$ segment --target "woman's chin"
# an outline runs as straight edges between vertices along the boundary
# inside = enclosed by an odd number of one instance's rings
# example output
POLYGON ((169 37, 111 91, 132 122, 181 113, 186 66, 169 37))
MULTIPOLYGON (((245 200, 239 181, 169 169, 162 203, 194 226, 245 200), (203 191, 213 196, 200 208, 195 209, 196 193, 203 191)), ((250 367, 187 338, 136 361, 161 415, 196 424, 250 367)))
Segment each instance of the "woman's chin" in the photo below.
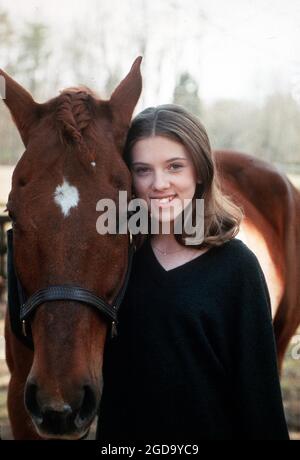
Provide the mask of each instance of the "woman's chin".
POLYGON ((172 226, 177 216, 173 217, 166 213, 162 213, 159 215, 157 215, 153 213, 151 216, 151 219, 154 225, 152 226, 155 228, 158 226, 163 226, 167 228, 172 226))

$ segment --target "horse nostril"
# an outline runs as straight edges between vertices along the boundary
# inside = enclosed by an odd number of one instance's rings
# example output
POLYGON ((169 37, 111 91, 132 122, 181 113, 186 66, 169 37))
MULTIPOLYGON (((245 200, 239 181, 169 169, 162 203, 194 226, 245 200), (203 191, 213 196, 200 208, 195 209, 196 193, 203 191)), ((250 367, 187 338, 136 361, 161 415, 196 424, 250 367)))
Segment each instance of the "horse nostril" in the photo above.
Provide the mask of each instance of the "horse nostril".
POLYGON ((48 417, 50 418, 54 418, 56 417, 60 419, 65 420, 69 418, 72 414, 72 409, 69 404, 64 404, 61 410, 53 408, 54 407, 48 406, 50 407, 47 406, 43 408, 43 414, 48 417))
POLYGON ((75 425, 79 428, 80 428, 89 421, 91 421, 94 417, 96 415, 96 411, 97 405, 95 392, 93 390, 90 386, 87 385, 83 387, 84 394, 81 407, 75 419, 75 425))
POLYGON ((26 387, 25 394, 25 406, 28 411, 34 419, 36 423, 41 424, 43 420, 42 412, 37 400, 37 394, 38 388, 36 384, 34 383, 28 383, 26 387))
POLYGON ((69 405, 65 404, 61 410, 55 410, 50 407, 45 407, 43 411, 43 428, 47 430, 49 433, 56 434, 62 434, 67 433, 73 430, 73 414, 72 409, 69 405))
POLYGON ((92 421, 96 414, 97 406, 97 394, 93 387, 87 385, 82 387, 77 394, 77 403, 73 401, 74 407, 62 401, 51 400, 48 395, 47 399, 41 395, 39 387, 35 381, 29 381, 26 386, 25 395, 25 405, 34 422, 41 431, 55 435, 61 435, 84 430, 92 421))

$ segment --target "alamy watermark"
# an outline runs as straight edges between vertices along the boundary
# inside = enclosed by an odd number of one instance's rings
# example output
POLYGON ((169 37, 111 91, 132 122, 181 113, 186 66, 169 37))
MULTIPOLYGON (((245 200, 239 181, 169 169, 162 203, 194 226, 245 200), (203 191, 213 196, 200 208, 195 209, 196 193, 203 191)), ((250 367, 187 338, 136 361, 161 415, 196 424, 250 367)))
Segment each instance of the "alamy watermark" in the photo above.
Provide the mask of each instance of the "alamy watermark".
POLYGON ((108 198, 102 199, 97 202, 96 208, 101 214, 98 218, 96 224, 96 229, 98 233, 102 235, 108 234, 127 234, 129 231, 132 235, 143 234, 170 234, 171 232, 175 234, 185 234, 185 241, 187 245, 198 245, 202 243, 204 238, 204 199, 184 199, 183 202, 177 199, 174 205, 165 198, 161 202, 159 199, 151 200, 150 208, 146 200, 139 198, 135 198, 128 202, 128 198, 127 191, 119 191, 118 206, 114 200, 108 198))

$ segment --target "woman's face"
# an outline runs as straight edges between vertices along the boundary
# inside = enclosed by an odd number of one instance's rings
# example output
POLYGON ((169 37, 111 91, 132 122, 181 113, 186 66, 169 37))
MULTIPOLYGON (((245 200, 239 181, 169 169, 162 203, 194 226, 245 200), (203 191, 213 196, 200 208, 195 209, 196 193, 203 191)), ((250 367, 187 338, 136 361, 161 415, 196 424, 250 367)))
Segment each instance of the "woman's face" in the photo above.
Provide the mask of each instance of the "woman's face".
POLYGON ((184 146, 180 143, 166 137, 158 136, 153 136, 139 141, 133 146, 131 154, 131 168, 133 179, 133 184, 136 196, 145 200, 150 210, 159 221, 172 221, 180 214, 188 202, 183 200, 190 200, 194 197, 197 181, 196 172, 190 156, 184 146))

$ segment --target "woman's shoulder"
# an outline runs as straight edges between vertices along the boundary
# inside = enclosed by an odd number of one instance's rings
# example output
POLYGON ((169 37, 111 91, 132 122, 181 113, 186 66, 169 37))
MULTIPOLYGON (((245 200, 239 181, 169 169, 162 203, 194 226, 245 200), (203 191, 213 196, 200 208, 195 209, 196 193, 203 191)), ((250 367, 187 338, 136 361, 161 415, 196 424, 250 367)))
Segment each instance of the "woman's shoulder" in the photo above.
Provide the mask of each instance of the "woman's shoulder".
POLYGON ((220 251, 224 259, 230 267, 237 271, 241 274, 244 274, 256 272, 256 273, 262 271, 257 257, 253 251, 241 240, 235 237, 225 243, 220 247, 220 251))
MULTIPOLYGON (((249 298, 248 306, 252 313, 259 310, 260 312, 264 311, 268 313, 268 317, 270 320, 272 315, 271 306, 271 302, 270 295, 265 276, 259 261, 255 253, 242 241, 235 237, 228 246, 228 251, 231 246, 231 256, 236 260, 235 272, 235 281, 239 288, 238 293, 245 298, 249 298), (261 308, 262 303, 268 307, 265 309, 261 308), (254 298, 256 302, 252 302, 254 298)), ((245 309, 247 304, 246 300, 243 304, 245 309)))
POLYGON ((229 257, 235 258, 245 262, 250 261, 248 262, 253 262, 257 261, 257 258, 254 252, 240 239, 236 237, 226 242, 221 246, 229 257))

